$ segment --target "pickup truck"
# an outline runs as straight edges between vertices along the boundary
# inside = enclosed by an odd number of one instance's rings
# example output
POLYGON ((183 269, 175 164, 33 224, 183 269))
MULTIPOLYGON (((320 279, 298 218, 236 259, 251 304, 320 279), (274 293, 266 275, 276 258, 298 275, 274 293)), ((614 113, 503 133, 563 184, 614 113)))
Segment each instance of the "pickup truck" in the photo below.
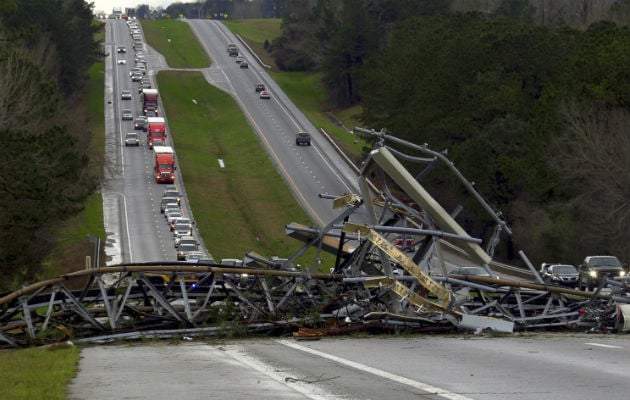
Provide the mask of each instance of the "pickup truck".
POLYGON ((606 256, 587 256, 584 260, 578 267, 579 275, 578 281, 580 289, 589 290, 599 286, 604 279, 619 279, 625 277, 626 272, 617 257, 605 255, 606 256))

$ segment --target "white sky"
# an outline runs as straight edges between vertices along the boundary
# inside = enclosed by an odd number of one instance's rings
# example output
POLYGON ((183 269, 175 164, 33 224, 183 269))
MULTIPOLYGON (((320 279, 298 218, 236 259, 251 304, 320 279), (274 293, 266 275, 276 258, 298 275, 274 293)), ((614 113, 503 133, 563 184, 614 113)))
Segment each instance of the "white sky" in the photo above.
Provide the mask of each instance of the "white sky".
MULTIPOLYGON (((178 1, 179 0, 86 0, 87 3, 94 2, 93 12, 103 11, 107 14, 111 14, 114 7, 118 7, 125 8, 134 8, 139 5, 146 4, 153 8, 160 6, 165 8, 169 5, 178 1)), ((187 1, 181 1, 184 2, 193 2, 194 0, 187 1)))

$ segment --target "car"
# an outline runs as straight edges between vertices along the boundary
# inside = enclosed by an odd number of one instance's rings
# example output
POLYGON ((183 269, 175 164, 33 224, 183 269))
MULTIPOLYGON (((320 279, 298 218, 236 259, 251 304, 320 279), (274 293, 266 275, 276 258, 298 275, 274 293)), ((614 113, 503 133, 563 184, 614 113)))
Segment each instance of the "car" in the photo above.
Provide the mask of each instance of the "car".
POLYGON ((197 246, 199 245, 199 242, 192 236, 180 236, 175 238, 175 247, 177 248, 179 244, 193 244, 197 246))
POLYGON ((118 59, 117 62, 118 65, 125 65, 127 61, 128 60, 122 59, 118 59))
POLYGON ((143 80, 140 84, 138 89, 138 93, 142 93, 143 89, 148 89, 152 88, 152 87, 151 83, 143 80))
MULTIPOLYGON (((129 73, 130 77, 131 77, 136 74, 145 75, 145 71, 143 71, 143 69, 139 67, 133 67, 130 71, 129 73)), ((141 79, 142 81, 142 78, 141 79)))
POLYGON ((174 184, 165 184, 164 187, 164 193, 168 192, 169 191, 178 191, 177 186, 174 184))
POLYGON ((150 148, 151 150, 154 146, 157 147, 162 146, 166 146, 166 143, 161 139, 153 139, 150 143, 150 148))
POLYGON ((172 203, 177 204, 177 199, 175 198, 167 197, 163 197, 160 202, 160 212, 163 213, 165 212, 166 206, 167 204, 171 204, 172 203))
POLYGON ((579 276, 578 283, 579 288, 583 290, 591 290, 596 287, 597 287, 606 279, 624 278, 626 273, 620 261, 616 256, 604 255, 598 256, 587 256, 579 266, 578 269, 579 276))
POLYGON ((141 73, 135 73, 131 75, 131 80, 134 82, 138 82, 142 80, 143 76, 141 73))
POLYGON ((125 146, 138 146, 140 145, 140 141, 138 136, 137 133, 133 132, 128 132, 125 137, 125 146))
POLYGON ((259 93, 266 90, 266 89, 265 85, 261 83, 257 83, 255 87, 255 92, 258 93, 259 93))
POLYGON ((243 56, 242 55, 238 55, 240 56, 237 56, 235 62, 237 63, 241 63, 245 61, 243 56))
POLYGON ((174 222, 178 224, 185 224, 191 227, 193 223, 191 218, 181 216, 183 217, 181 217, 175 221, 174 222))
POLYGON ((238 51, 238 48, 236 44, 234 43, 229 43, 227 47, 227 51, 229 55, 230 54, 234 51, 238 51))
POLYGON ((260 95, 260 99, 270 99, 271 97, 271 93, 265 90, 263 91, 261 91, 259 97, 260 95))
POLYGON ((145 116, 139 116, 134 119, 134 129, 137 130, 147 131, 147 117, 145 116))
POLYGON ((479 277, 483 277, 498 278, 498 277, 488 272, 485 268, 477 266, 465 266, 461 267, 457 267, 449 271, 448 274, 449 276, 454 275, 475 276, 479 277))
POLYGON ((208 258, 200 251, 193 251, 186 254, 185 261, 189 263, 198 263, 208 258))
POLYGON ((132 95, 130 90, 123 90, 121 93, 121 99, 124 100, 130 100, 132 99, 132 95))
POLYGON ((163 194, 163 197, 167 197, 176 198, 178 204, 181 204, 181 195, 178 190, 165 190, 163 194))
POLYGON ((545 283, 549 284, 573 287, 578 286, 578 282, 579 274, 577 270, 573 265, 556 263, 543 263, 541 266, 540 275, 545 283))
POLYGON ((131 110, 123 110, 122 113, 122 119, 123 121, 128 120, 133 120, 133 114, 131 110))
POLYGON ((178 219, 173 226, 172 230, 174 234, 175 238, 180 237, 187 236, 191 236, 192 234, 192 225, 189 223, 184 222, 180 222, 178 219))
POLYGON ((246 61, 242 61, 240 64, 240 68, 243 69, 248 69, 248 63, 246 61))
POLYGON ((295 141, 297 146, 303 145, 310 146, 311 144, 311 137, 309 133, 305 132, 298 132, 296 135, 296 139, 295 141))
POLYGON ((120 53, 126 53, 126 47, 122 46, 118 46, 120 47, 117 47, 117 52, 120 53))
POLYGON ((171 212, 181 213, 181 211, 180 206, 176 203, 169 203, 165 205, 164 211, 164 215, 167 220, 169 215, 171 212))
POLYGON ((180 209, 179 211, 173 210, 169 210, 168 207, 165 211, 167 222, 171 228, 171 232, 173 227, 176 222, 177 219, 182 218, 183 218, 183 214, 182 214, 180 209))
POLYGON ((181 244, 178 246, 177 253, 177 261, 185 261, 188 253, 198 251, 198 246, 195 244, 181 244))

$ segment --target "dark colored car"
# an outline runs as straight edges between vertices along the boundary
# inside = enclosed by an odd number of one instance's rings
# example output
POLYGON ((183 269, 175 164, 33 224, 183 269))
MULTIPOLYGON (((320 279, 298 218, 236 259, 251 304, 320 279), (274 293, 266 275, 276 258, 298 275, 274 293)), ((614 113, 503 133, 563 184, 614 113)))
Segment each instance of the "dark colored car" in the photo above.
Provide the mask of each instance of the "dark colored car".
POLYGON ((310 146, 311 144, 311 137, 309 133, 305 132, 298 132, 296 135, 296 145, 298 146, 303 145, 310 146))
POLYGON ((259 93, 266 90, 265 84, 259 83, 255 85, 255 92, 258 93, 259 93))
POLYGON ((248 69, 248 63, 246 61, 242 61, 240 64, 240 68, 243 69, 248 69))
POLYGON ((134 129, 137 130, 147 131, 147 117, 143 116, 139 116, 134 119, 134 129))
POLYGON ((578 281, 579 275, 577 270, 573 265, 563 264, 543 263, 540 272, 541 277, 547 284, 551 284, 572 287, 578 286, 578 281))
POLYGON ((583 263, 579 265, 579 288, 587 290, 591 290, 596 287, 605 279, 625 278, 625 270, 616 256, 589 256, 584 259, 583 263))

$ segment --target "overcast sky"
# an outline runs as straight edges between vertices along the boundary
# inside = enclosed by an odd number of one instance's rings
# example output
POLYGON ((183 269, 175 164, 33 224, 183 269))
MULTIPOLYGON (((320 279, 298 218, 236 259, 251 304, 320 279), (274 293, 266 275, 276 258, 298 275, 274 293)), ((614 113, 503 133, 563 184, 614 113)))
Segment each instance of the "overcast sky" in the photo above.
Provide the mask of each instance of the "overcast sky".
MULTIPOLYGON (((93 11, 95 12, 102 11, 108 14, 111 14, 114 7, 118 7, 125 8, 134 8, 138 5, 142 4, 146 4, 153 8, 160 6, 165 8, 172 3, 177 2, 177 0, 85 0, 89 3, 93 1, 94 5, 93 11)), ((183 2, 194 2, 195 0, 180 1, 183 2)))

